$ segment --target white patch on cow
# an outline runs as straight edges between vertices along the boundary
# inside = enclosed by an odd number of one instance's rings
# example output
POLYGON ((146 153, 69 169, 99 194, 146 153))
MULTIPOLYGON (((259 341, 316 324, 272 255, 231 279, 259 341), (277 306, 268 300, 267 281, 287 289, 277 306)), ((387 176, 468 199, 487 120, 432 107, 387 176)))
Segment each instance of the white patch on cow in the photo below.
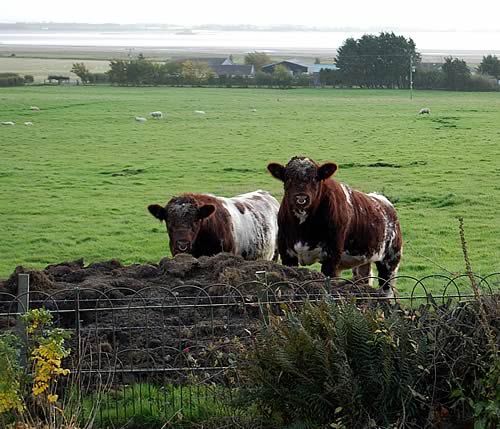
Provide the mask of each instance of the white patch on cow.
POLYGON ((369 273, 368 284, 371 288, 372 287, 374 283, 374 279, 373 277, 374 273, 373 272, 373 268, 370 264, 370 269, 369 273))
POLYGON ((353 276, 353 280, 357 282, 358 281, 363 279, 367 279, 368 283, 369 286, 373 286, 373 269, 372 264, 369 264, 369 267, 368 272, 361 271, 361 268, 363 265, 355 267, 352 268, 353 276))
POLYGON ((373 198, 386 204, 391 207, 393 207, 393 205, 388 198, 381 194, 377 193, 373 192, 375 193, 370 193, 367 195, 373 198))
POLYGON ((294 246, 293 251, 288 250, 287 253, 291 256, 296 256, 300 265, 310 265, 316 262, 321 262, 325 254, 321 246, 316 247, 311 249, 307 243, 297 242, 294 246))
POLYGON ((275 254, 277 243, 277 235, 278 231, 277 218, 279 207, 279 203, 272 195, 265 191, 259 190, 231 198, 215 197, 222 202, 224 207, 228 210, 232 224, 232 231, 234 235, 235 251, 236 255, 245 255, 250 259, 261 259, 272 260, 275 254), (248 208, 242 214, 236 205, 238 203, 242 204, 248 208))
POLYGON ((388 219, 385 209, 385 207, 393 208, 392 204, 384 195, 377 193, 371 193, 367 194, 379 205, 379 208, 383 215, 384 231, 383 239, 381 240, 379 249, 370 257, 370 262, 382 261, 386 258, 386 254, 387 250, 392 248, 392 243, 396 236, 396 231, 395 224, 388 219))
POLYGON ((304 168, 309 167, 312 165, 314 166, 314 163, 308 158, 296 158, 293 162, 300 165, 300 166, 304 168))
POLYGON ((353 207, 351 195, 351 190, 347 185, 343 184, 341 184, 341 187, 345 196, 346 200, 350 207, 353 207))
POLYGON ((384 237, 381 243, 379 249, 369 258, 370 262, 374 262, 381 261, 384 259, 386 251, 386 247, 387 239, 386 241, 387 233, 387 229, 385 226, 384 233, 384 237))
POLYGON ((294 210, 293 212, 295 216, 299 219, 299 224, 300 224, 304 223, 308 216, 307 212, 304 210, 298 211, 300 210, 294 210))

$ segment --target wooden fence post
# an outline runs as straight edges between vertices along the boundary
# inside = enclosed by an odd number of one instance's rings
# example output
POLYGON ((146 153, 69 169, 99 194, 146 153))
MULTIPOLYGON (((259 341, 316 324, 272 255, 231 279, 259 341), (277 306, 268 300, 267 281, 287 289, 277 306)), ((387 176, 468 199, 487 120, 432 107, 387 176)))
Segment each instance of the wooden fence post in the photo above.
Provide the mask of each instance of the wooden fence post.
MULTIPOLYGON (((18 276, 17 306, 17 315, 18 319, 29 310, 29 282, 30 278, 28 273, 20 273, 18 276)), ((26 328, 23 322, 20 319, 17 324, 19 332, 19 335, 22 340, 21 352, 20 357, 20 363, 22 367, 27 367, 28 360, 27 355, 27 342, 28 340, 26 332, 26 328)))
POLYGON ((17 298, 18 296, 17 303, 18 301, 17 309, 17 313, 20 315, 26 313, 29 309, 29 278, 30 280, 29 274, 25 273, 19 273, 18 276, 18 285, 17 298))

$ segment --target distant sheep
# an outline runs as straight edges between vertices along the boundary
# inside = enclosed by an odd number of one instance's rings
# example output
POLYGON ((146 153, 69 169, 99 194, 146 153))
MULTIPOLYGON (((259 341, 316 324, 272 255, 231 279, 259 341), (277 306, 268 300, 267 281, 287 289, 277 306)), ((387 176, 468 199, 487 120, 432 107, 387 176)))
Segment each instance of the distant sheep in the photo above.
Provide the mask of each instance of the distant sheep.
POLYGON ((0 125, 10 126, 14 126, 15 124, 15 122, 11 121, 5 121, 0 123, 2 124, 0 125))
POLYGON ((140 123, 144 123, 148 120, 146 118, 142 117, 135 117, 135 121, 139 122, 140 123))
POLYGON ((419 115, 426 114, 430 114, 430 109, 428 108, 424 108, 420 109, 418 113, 419 115))
POLYGON ((204 115, 206 114, 205 111, 197 110, 195 111, 194 112, 194 113, 200 115, 204 115))
POLYGON ((251 108, 251 112, 257 112, 257 109, 253 108, 252 110, 251 108))
POLYGON ((150 112, 150 116, 155 119, 162 119, 163 117, 163 115, 161 111, 153 111, 155 112, 150 112))
POLYGON ((40 108, 36 106, 30 106, 30 110, 35 111, 40 111, 40 108))
POLYGON ((28 126, 33 126, 33 123, 30 121, 28 121, 23 123, 25 124, 23 125, 28 126))

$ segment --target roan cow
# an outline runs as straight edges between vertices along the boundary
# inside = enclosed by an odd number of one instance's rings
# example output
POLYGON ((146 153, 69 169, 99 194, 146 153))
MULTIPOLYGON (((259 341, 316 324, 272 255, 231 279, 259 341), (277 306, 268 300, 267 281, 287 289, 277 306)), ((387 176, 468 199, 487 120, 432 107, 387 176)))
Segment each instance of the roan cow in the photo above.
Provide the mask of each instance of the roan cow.
POLYGON ((329 162, 321 165, 306 157, 293 157, 286 166, 271 162, 267 168, 273 176, 284 183, 284 194, 278 216, 278 249, 283 264, 291 266, 306 265, 321 262, 321 272, 327 276, 338 277, 344 269, 352 269, 355 280, 371 276, 371 263, 375 262, 378 272, 379 284, 387 296, 392 296, 402 253, 402 239, 399 222, 393 205, 382 195, 374 193, 366 194, 353 189, 330 178, 337 171, 337 164, 329 162))
POLYGON ((149 205, 148 210, 155 217, 161 221, 165 221, 172 255, 180 253, 191 253, 195 258, 203 255, 210 256, 222 252, 226 252, 241 256, 247 260, 264 259, 270 260, 277 257, 276 245, 278 228, 277 223, 277 215, 279 208, 279 203, 272 195, 265 191, 258 190, 231 198, 218 197, 210 194, 185 194, 172 198, 164 207, 157 204, 149 205))

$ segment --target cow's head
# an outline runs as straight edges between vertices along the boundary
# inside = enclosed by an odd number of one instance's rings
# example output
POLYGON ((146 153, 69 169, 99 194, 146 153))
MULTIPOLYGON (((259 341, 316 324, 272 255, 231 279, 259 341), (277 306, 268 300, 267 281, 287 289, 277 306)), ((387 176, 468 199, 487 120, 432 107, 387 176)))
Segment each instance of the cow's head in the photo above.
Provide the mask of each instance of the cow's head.
POLYGON ((313 210, 318 203, 321 191, 322 181, 332 176, 337 169, 336 163, 325 163, 321 165, 310 159, 305 157, 295 157, 290 160, 286 166, 276 163, 270 163, 267 168, 273 176, 284 183, 284 199, 298 217, 306 215, 309 211, 313 210))
POLYGON ((203 219, 207 218, 213 214, 215 210, 215 206, 211 204, 199 205, 193 197, 187 196, 173 197, 164 208, 157 204, 147 206, 149 212, 161 221, 165 221, 166 226, 170 241, 170 249, 173 256, 179 253, 191 253, 195 241, 199 233, 203 219))

